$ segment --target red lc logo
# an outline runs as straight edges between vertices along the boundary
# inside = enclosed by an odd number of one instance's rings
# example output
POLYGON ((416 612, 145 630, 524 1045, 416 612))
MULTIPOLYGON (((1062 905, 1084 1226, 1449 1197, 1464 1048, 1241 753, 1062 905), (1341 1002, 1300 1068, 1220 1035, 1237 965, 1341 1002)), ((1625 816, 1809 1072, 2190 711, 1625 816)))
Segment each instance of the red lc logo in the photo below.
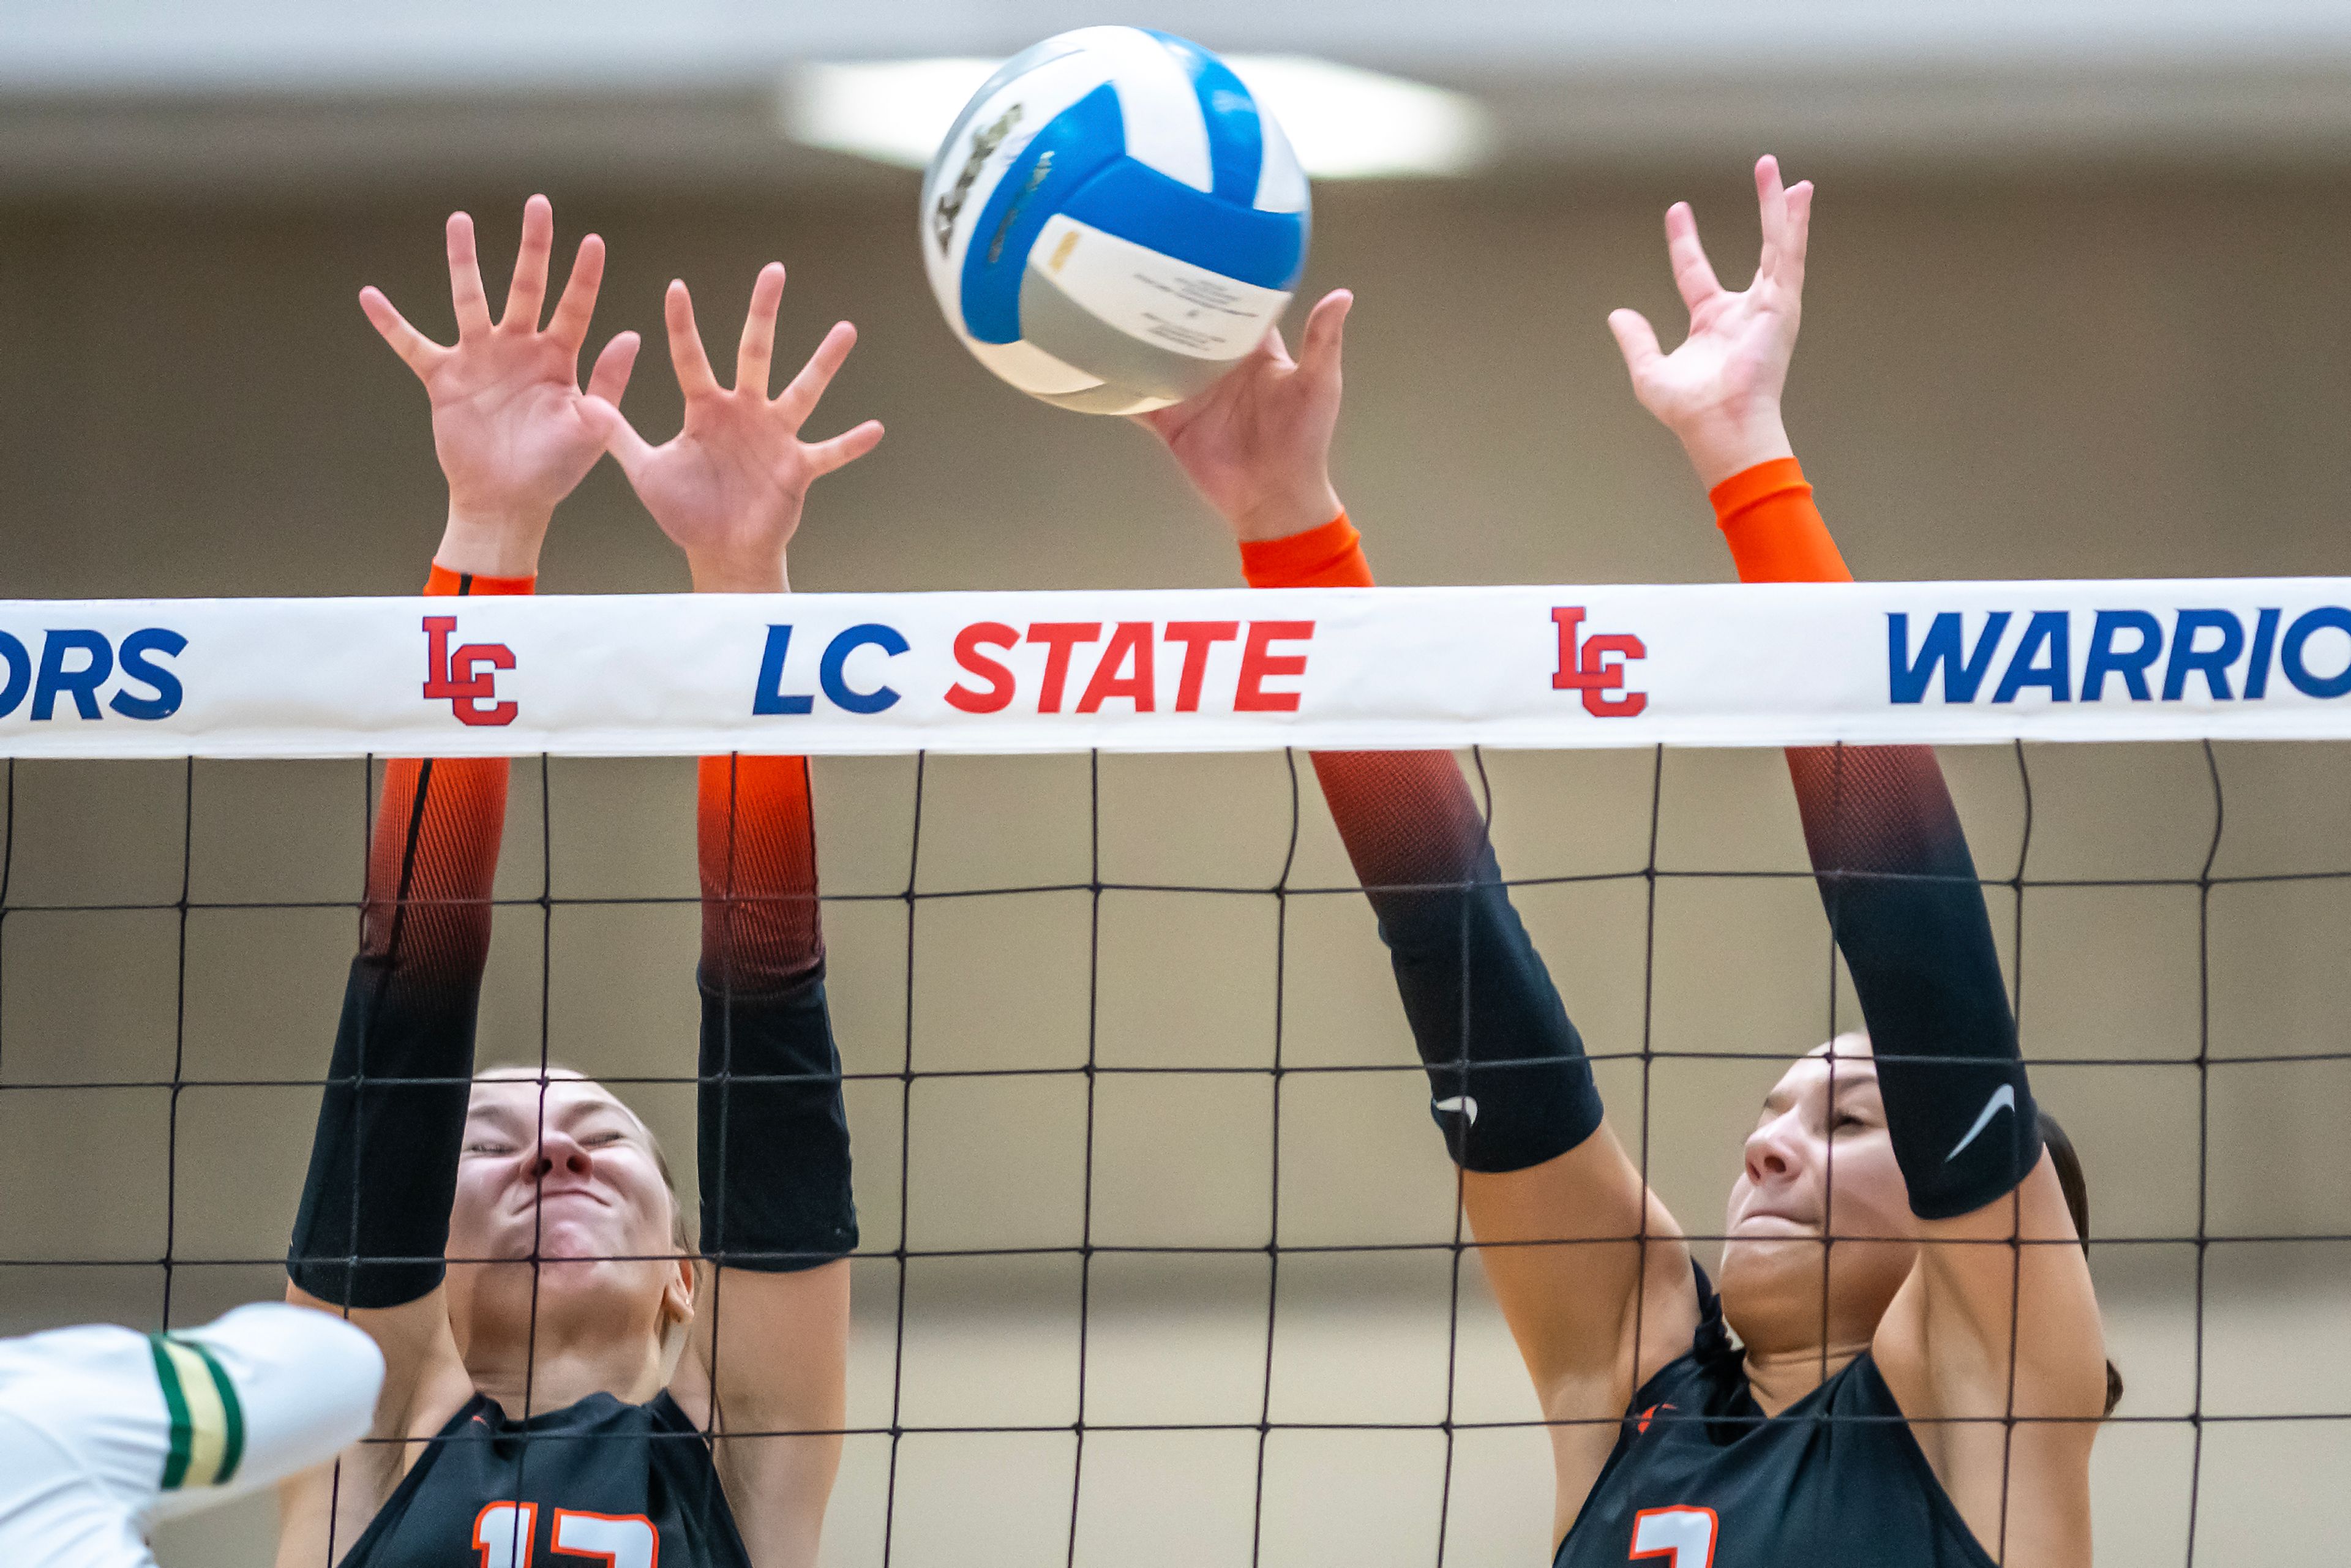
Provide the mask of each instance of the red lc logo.
POLYGON ((519 709, 512 699, 483 706, 483 700, 496 698, 494 671, 514 669, 516 657, 506 644, 469 643, 450 651, 448 644, 457 622, 454 616, 425 616, 422 622, 429 640, 427 677, 422 687, 426 700, 451 700, 455 716, 467 726, 504 726, 513 722, 519 709))
POLYGON ((1625 661, 1646 658, 1646 648, 1640 637, 1627 633, 1594 633, 1578 642, 1580 625, 1586 612, 1584 607, 1560 607, 1552 609, 1552 618, 1558 627, 1558 667, 1552 680, 1555 690, 1580 690, 1584 709, 1596 717, 1632 717, 1646 709, 1647 694, 1625 690, 1625 661))

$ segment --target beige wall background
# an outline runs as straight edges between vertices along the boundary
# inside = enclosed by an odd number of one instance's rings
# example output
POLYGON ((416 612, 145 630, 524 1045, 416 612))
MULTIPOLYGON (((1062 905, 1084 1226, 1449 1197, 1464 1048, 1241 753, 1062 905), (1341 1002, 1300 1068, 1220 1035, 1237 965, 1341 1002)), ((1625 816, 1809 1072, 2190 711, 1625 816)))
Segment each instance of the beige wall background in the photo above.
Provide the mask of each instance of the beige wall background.
MULTIPOLYGON (((1541 1562, 1550 1498, 1539 1432, 1466 1424, 1532 1420, 1535 1407, 1472 1268, 1453 1271, 1451 1180, 1410 1071, 1411 1051, 1374 935, 1311 786, 1286 899, 1276 899, 1292 811, 1282 758, 933 759, 918 773, 912 758, 818 764, 836 1008, 851 1088, 866 1249, 1036 1250, 907 1262, 883 1255, 859 1265, 852 1422, 1061 1428, 900 1441, 854 1437, 828 1530, 831 1563, 895 1563, 1064 1561, 1198 1565, 1249 1563, 1262 1491, 1262 1562, 1430 1563, 1475 1563, 1541 1562), (1079 1416, 1092 1427, 1191 1423, 1213 1431, 1090 1431, 1071 1510, 1079 1416), (1093 881, 1113 890, 904 897, 1093 881), (892 1077, 1019 1066, 1033 1076, 892 1077)), ((2101 1563, 2185 1562, 2193 1473, 2199 1562, 2331 1563, 2326 1499, 2351 1469, 2351 1424, 2235 1418, 2351 1413, 2338 1355, 2351 1278, 2346 929, 2351 870, 2351 753, 2332 746, 2046 747, 1946 754, 1984 873, 2032 884, 1991 891, 2043 1099, 2072 1126, 2092 1172, 2100 1285, 2130 1394, 2096 1460, 2101 1563)), ((1826 174, 1790 422, 1850 559, 1868 577, 2341 573, 2351 318, 2338 304, 2351 214, 2340 172, 2084 168, 2072 173, 1826 174)), ((0 990, 0 1330, 91 1319, 188 1322, 276 1290, 316 1092, 352 936, 367 784, 359 763, 17 764, 0 990)), ((333 199, 14 201, 0 218, 0 596, 408 592, 422 575, 442 507, 421 394, 358 314, 363 281, 445 334, 439 219, 468 205, 502 269, 525 186, 419 184, 333 199)), ((1738 170, 1321 192, 1311 287, 1356 288, 1338 478, 1388 582, 1679 580, 1726 575, 1702 499, 1672 444, 1629 400, 1602 318, 1622 303, 1677 326, 1657 225, 1668 199, 1692 196, 1726 277, 1752 266, 1751 202, 1738 170)), ((1232 579, 1229 548, 1142 432, 1028 403, 956 350, 919 279, 911 184, 871 193, 557 185, 564 245, 592 225, 613 247, 599 330, 657 330, 661 285, 682 274, 722 342, 761 261, 789 263, 785 336, 806 346, 844 315, 865 334, 818 423, 886 422, 881 453, 819 489, 792 565, 803 589, 1207 585, 1232 579)), ((1757 1097, 1830 1024, 1829 953, 1779 760, 1769 754, 1488 755, 1498 842, 1514 877, 1524 909, 1661 1192, 1692 1229, 1712 1230, 1757 1097)), ((687 765, 517 763, 482 1049, 632 1077, 691 1072, 695 922, 687 765)), ((681 568, 607 465, 559 516, 543 580, 549 592, 683 588, 681 568)), ((270 1526, 265 1501, 166 1532, 167 1568, 258 1561, 270 1526)), ((674 428, 675 390, 655 352, 628 398, 650 433, 674 428)), ((689 1088, 629 1091, 677 1150, 691 1146, 689 1088)))

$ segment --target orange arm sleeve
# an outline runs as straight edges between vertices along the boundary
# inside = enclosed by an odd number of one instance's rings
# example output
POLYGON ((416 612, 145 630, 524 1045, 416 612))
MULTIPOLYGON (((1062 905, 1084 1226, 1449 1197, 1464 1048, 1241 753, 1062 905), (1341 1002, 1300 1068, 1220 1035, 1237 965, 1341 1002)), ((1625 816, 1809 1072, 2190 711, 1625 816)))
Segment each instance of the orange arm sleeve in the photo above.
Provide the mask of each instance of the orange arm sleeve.
MULTIPOLYGON (((503 828, 508 772, 507 758, 396 759, 388 763, 371 845, 360 950, 371 957, 408 962, 434 979, 460 984, 479 978, 489 940, 491 896, 503 828)), ((454 572, 435 563, 423 592, 431 597, 528 595, 535 589, 533 578, 495 578, 454 572)))
POLYGON ((701 758, 698 775, 698 852, 703 904, 703 980, 715 990, 746 996, 768 995, 794 988, 820 973, 823 954, 808 767, 801 757, 716 756, 701 758))
POLYGON ((1813 491, 1795 458, 1771 459, 1743 471, 1713 488, 1709 497, 1742 582, 1801 582, 1849 581, 1853 580, 1813 498, 1813 491))

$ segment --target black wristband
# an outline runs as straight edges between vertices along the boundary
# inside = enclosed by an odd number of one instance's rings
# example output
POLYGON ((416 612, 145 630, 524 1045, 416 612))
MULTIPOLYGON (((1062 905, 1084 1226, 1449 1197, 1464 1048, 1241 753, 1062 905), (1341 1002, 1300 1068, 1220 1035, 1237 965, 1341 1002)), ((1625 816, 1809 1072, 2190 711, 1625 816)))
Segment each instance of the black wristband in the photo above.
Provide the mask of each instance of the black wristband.
POLYGON ((390 1308, 421 1298, 441 1283, 470 1090, 475 1025, 471 996, 403 976, 384 960, 360 956, 351 967, 287 1262, 293 1283, 319 1299, 351 1308, 390 1308))
POLYGON ((697 1108, 702 1252, 724 1267, 776 1272, 810 1269, 853 1251, 859 1239, 840 1065, 820 972, 789 991, 766 996, 731 995, 705 980, 697 1108))

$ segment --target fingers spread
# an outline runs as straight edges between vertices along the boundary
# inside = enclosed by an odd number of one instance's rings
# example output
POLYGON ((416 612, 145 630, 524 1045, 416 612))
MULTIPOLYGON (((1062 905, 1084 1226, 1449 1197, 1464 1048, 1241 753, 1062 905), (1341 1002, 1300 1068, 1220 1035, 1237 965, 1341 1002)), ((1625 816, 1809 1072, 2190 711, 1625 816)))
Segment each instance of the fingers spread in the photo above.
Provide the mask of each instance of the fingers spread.
POLYGON ((827 441, 809 445, 806 449, 808 458, 816 474, 820 476, 831 473, 870 452, 878 444, 883 435, 883 428, 878 421, 868 420, 849 431, 827 441))
POLYGON ((1663 357, 1655 331, 1646 318, 1635 310, 1621 308, 1611 312, 1606 319, 1636 386, 1640 384, 1651 370, 1663 357))
POLYGON ((1302 333, 1300 367, 1316 378, 1336 377, 1340 368, 1345 320, 1353 303, 1351 290, 1337 289, 1322 298, 1310 314, 1302 333))
POLYGON ((783 264, 771 262, 762 268, 756 280, 738 349, 735 391, 751 391, 763 399, 768 396, 778 313, 786 275, 783 264))
POLYGON ((454 213, 446 223, 445 240, 453 303, 461 340, 491 329, 485 291, 479 269, 473 224, 466 213, 454 213))
POLYGON ((362 309, 372 326, 410 369, 421 377, 427 375, 450 351, 431 341, 408 322, 380 290, 371 286, 361 289, 359 298, 362 309))
POLYGON ((526 204, 521 235, 509 292, 498 326, 508 330, 537 331, 545 298, 553 238, 552 205, 544 195, 532 195, 526 204))
POLYGON ((1668 210, 1666 220, 1669 260, 1677 287, 1686 306, 1694 312, 1703 304, 1723 291, 1700 243, 1692 208, 1686 203, 1676 203, 1668 210))
POLYGON ((633 331, 623 331, 613 338, 600 354, 592 369, 586 389, 587 398, 618 405, 629 380, 641 345, 639 335, 633 331))
POLYGON ((797 428, 814 409, 857 340, 854 326, 844 321, 836 323, 798 374, 775 401, 775 405, 797 428))
POLYGON ((682 280, 673 280, 665 296, 665 320, 673 365, 682 392, 689 401, 719 391, 698 334, 689 293, 682 280))
POLYGON ((549 334, 576 357, 583 345, 600 290, 605 259, 605 248, 600 237, 591 234, 581 240, 569 279, 548 326, 549 334))

